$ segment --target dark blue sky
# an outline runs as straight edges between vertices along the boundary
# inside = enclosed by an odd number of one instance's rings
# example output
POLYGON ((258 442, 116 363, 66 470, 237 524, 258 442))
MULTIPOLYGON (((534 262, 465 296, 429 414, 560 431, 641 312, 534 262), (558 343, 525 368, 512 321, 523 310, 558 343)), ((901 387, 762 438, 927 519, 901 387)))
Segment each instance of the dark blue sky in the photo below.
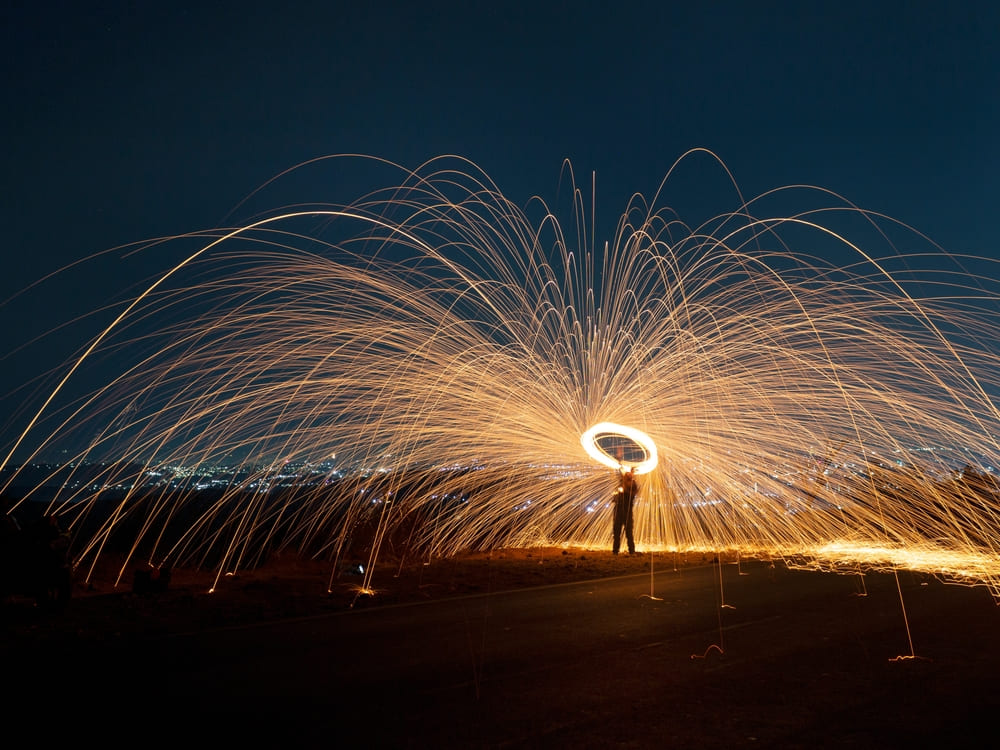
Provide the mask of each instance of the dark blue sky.
MULTIPOLYGON (((993 2, 805 2, 491 3, 270 3, 108 2, 15 2, 5 4, 2 37, 5 85, 2 298, 73 260, 125 242, 218 225, 239 200, 272 175, 300 161, 332 153, 363 152, 412 166, 441 153, 460 154, 479 164, 515 202, 555 195, 562 159, 569 158, 580 176, 596 172, 600 235, 608 237, 631 192, 652 193, 673 161, 691 147, 709 147, 727 162, 747 196, 790 183, 818 184, 925 231, 947 250, 993 256, 998 252, 993 226, 1000 183, 1000 12, 993 2)), ((113 265, 83 271, 0 308, 11 345, 97 305, 118 286, 113 265)), ((685 199, 713 214, 736 207, 717 170, 704 160, 684 171, 685 199)), ((21 350, 4 358, 2 392, 81 342, 54 337, 45 350, 21 350)), ((323 171, 316 171, 315 200, 332 199, 323 171)))

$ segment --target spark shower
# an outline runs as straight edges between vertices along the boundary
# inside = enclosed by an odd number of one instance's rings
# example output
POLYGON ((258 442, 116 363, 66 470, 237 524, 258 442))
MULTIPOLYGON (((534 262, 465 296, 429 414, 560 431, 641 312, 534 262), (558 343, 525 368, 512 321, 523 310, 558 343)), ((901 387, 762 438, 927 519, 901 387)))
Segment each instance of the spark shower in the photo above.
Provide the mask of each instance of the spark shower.
POLYGON ((998 466, 998 297, 993 262, 946 254, 918 232, 815 187, 781 188, 747 201, 730 182, 731 207, 708 220, 689 223, 663 201, 678 165, 696 157, 725 177, 726 169, 707 152, 697 149, 678 160, 652 198, 632 197, 607 241, 596 238, 594 190, 577 188, 568 163, 561 174, 562 209, 537 198, 517 205, 472 163, 455 157, 437 158, 412 171, 365 156, 312 161, 277 177, 253 198, 309 169, 337 170, 357 161, 392 172, 383 187, 339 203, 285 203, 232 227, 158 239, 127 250, 170 261, 126 301, 109 310, 77 355, 50 383, 5 451, 6 495, 25 483, 27 465, 70 445, 71 458, 21 494, 20 502, 45 501, 72 533, 75 564, 88 571, 110 549, 124 550, 127 562, 213 565, 220 573, 253 564, 281 548, 334 559, 363 548, 372 561, 391 550, 446 555, 465 549, 550 544, 609 546, 611 471, 588 456, 580 436, 603 421, 634 428, 654 443, 659 461, 643 480, 635 511, 637 543, 648 550, 725 549, 844 569, 910 567, 998 590, 1000 511, 991 467, 998 466), (73 387, 109 370, 115 370, 83 393, 73 387))

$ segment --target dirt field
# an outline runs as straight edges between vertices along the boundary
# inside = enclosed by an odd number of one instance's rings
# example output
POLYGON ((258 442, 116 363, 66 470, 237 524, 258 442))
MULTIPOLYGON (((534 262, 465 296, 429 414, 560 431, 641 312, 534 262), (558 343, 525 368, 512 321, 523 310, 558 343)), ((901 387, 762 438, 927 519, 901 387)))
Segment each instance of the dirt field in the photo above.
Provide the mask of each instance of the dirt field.
POLYGON ((356 607, 370 607, 569 582, 683 566, 707 564, 718 558, 704 553, 613 555, 609 552, 554 548, 535 548, 464 554, 451 558, 378 560, 369 580, 364 574, 365 560, 345 560, 336 565, 328 561, 305 560, 291 554, 273 557, 264 566, 230 575, 187 569, 173 570, 161 590, 142 592, 135 587, 136 575, 146 572, 141 565, 105 559, 86 582, 77 571, 72 598, 64 610, 57 613, 40 612, 31 600, 16 597, 4 605, 5 623, 9 633, 39 637, 70 633, 82 638, 99 638, 108 634, 179 632, 195 629, 313 615, 356 607))

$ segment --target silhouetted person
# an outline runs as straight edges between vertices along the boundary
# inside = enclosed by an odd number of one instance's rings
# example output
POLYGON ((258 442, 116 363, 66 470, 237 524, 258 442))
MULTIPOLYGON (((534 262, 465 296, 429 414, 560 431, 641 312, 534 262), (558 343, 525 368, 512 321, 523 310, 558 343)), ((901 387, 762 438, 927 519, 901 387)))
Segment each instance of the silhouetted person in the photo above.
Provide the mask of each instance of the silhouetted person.
POLYGON ((613 547, 613 554, 618 554, 620 549, 621 535, 623 528, 625 533, 628 550, 630 554, 635 554, 635 547, 633 533, 633 503, 638 490, 637 480, 631 467, 625 467, 622 463, 622 453, 619 449, 618 455, 619 463, 618 473, 619 481, 614 498, 613 547))

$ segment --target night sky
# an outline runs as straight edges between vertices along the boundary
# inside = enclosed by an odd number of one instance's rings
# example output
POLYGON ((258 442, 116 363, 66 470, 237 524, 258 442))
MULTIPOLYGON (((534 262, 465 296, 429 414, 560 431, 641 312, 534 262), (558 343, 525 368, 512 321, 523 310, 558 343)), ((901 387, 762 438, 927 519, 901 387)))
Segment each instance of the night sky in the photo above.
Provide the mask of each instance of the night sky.
MULTIPOLYGON (((562 160, 568 158, 585 184, 596 173, 599 237, 611 239, 615 221, 633 192, 652 194, 675 159, 692 147, 710 148, 727 163, 747 197, 785 184, 816 184, 917 227, 947 250, 994 257, 998 252, 993 225, 1000 184, 1000 6, 993 2, 679 3, 295 3, 75 3, 15 2, 4 4, 2 29, 5 80, 2 299, 74 260, 135 240, 222 225, 243 197, 274 174, 305 160, 334 153, 365 153, 413 167, 438 154, 458 154, 478 163, 516 204, 556 194, 562 160)), ((119 278, 113 256, 9 301, 0 308, 7 342, 0 383, 8 414, 29 392, 14 387, 63 360, 94 331, 82 323, 38 346, 18 347, 35 336, 114 297, 136 277, 119 278)), ((737 207, 718 169, 702 158, 681 174, 690 204, 714 215, 737 207)), ((329 172, 316 170, 315 200, 330 200, 329 172)), ((148 274, 164 265, 154 252, 148 254, 148 274)), ((343 200, 351 187, 340 185, 335 198, 343 200)))

